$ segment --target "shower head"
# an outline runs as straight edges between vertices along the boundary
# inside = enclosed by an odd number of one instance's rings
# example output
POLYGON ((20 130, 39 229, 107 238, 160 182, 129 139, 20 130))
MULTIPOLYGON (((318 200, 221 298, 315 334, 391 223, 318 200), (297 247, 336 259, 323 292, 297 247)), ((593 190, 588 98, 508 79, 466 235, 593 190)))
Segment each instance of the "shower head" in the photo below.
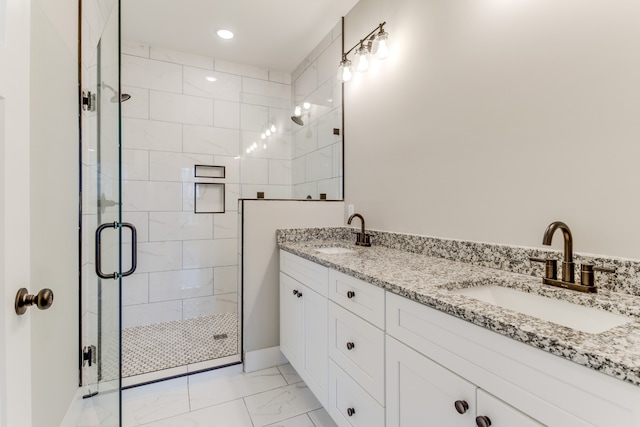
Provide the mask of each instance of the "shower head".
POLYGON ((300 126, 304 126, 304 123, 301 117, 297 116, 293 115, 295 116, 291 116, 291 120, 295 123, 300 126))
POLYGON ((122 93, 118 98, 118 93, 114 88, 103 82, 102 83, 102 87, 105 88, 109 89, 113 94, 114 95, 110 98, 110 102, 115 103, 120 102, 124 102, 130 99, 132 95, 124 93, 122 93))
MULTIPOLYGON (((131 97, 131 95, 126 93, 122 93, 120 97, 120 102, 124 102, 130 99, 131 97)), ((117 96, 115 96, 112 98, 112 102, 117 102, 117 96)))

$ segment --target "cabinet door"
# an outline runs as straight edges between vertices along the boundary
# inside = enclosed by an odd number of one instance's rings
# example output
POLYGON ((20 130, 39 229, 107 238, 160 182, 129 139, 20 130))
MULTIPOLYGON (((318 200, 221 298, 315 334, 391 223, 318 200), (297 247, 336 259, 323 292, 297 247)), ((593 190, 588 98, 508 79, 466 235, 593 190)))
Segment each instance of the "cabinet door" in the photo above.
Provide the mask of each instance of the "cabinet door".
POLYGON ((477 415, 489 418, 491 427, 510 427, 514 426, 523 427, 539 427, 544 426, 521 412, 502 401, 482 390, 478 388, 477 395, 477 415))
POLYGON ((386 369, 387 427, 409 427, 442 426, 453 427, 474 426, 476 410, 475 400, 476 387, 434 362, 387 335, 386 340, 387 353, 386 369), (462 414, 456 410, 456 401, 460 407, 462 414))
POLYGON ((302 360, 303 348, 303 303, 298 295, 304 292, 303 285, 286 275, 280 272, 280 347, 281 351, 289 361, 294 368, 299 371, 303 368, 302 360))
POLYGON ((304 351, 304 370, 305 374, 304 379, 307 385, 312 391, 321 403, 326 406, 328 398, 328 391, 327 387, 328 379, 328 299, 306 287, 304 287, 303 294, 300 299, 304 307, 303 321, 304 351))

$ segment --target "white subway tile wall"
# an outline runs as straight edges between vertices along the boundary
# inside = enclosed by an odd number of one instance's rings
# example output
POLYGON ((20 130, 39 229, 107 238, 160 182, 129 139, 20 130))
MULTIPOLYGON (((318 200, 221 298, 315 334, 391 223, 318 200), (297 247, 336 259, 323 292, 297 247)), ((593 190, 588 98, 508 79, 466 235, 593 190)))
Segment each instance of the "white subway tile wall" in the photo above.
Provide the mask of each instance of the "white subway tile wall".
MULTIPOLYGON (((131 99, 122 104, 122 156, 123 220, 134 223, 138 229, 138 270, 123 283, 123 328, 238 311, 238 197, 255 197, 258 190, 273 198, 288 198, 292 197, 291 180, 291 77, 289 73, 227 62, 131 41, 122 41, 122 91, 131 95, 131 99), (194 214, 195 182, 225 184, 225 214, 194 214), (225 166, 225 178, 195 178, 194 168, 196 164, 225 166), (263 140, 260 134, 273 124, 277 127, 276 133, 263 140), (245 150, 255 147, 249 155, 245 150)), ((128 259, 131 246, 125 245, 123 259, 128 259)), ((125 242, 131 240, 125 232, 125 242)))
MULTIPOLYGON (((339 24, 309 55, 292 74, 214 59, 131 41, 122 41, 122 91, 132 96, 122 107, 122 198, 123 220, 135 224, 138 229, 138 270, 123 283, 123 328, 134 327, 236 311, 239 298, 238 279, 238 201, 240 197, 255 198, 260 191, 268 198, 319 198, 325 192, 330 200, 342 198, 342 110, 341 87, 335 77, 335 67, 340 59, 340 28, 339 24), (195 214, 195 182, 225 184, 225 214, 195 214), (195 178, 195 164, 225 166, 225 178, 195 178), (290 119, 294 106, 310 103, 303 116, 304 126, 295 125, 290 119), (274 126, 276 130, 270 135, 265 134, 274 126)), ((130 251, 129 237, 126 232, 123 259, 128 259, 130 251)), ((94 163, 87 158, 87 169, 94 163)))

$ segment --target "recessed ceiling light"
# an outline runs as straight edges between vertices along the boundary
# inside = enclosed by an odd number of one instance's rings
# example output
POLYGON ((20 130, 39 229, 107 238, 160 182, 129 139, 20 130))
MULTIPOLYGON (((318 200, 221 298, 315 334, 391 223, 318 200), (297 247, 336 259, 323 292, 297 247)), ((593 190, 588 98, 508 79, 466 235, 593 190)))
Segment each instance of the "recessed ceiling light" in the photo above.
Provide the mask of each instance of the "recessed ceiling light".
POLYGON ((216 77, 212 76, 208 76, 207 75, 206 80, 210 82, 215 82, 217 80, 216 77))
POLYGON ((233 32, 230 31, 225 29, 221 29, 216 32, 216 33, 219 37, 227 40, 230 39, 232 39, 234 36, 233 32))

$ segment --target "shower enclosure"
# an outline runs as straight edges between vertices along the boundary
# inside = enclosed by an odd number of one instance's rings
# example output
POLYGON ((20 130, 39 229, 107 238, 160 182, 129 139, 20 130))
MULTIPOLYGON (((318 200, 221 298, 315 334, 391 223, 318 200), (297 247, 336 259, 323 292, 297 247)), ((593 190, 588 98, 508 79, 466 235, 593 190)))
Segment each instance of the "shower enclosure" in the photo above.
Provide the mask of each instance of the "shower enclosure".
POLYGON ((242 362, 242 298, 239 200, 243 198, 300 199, 342 199, 342 99, 333 64, 340 59, 341 28, 337 25, 292 74, 202 56, 120 38, 120 17, 132 3, 122 5, 116 0, 82 1, 82 84, 85 105, 82 114, 82 190, 81 259, 82 300, 81 315, 83 362, 80 378, 98 413, 101 425, 119 425, 121 388, 242 362), (290 119, 298 104, 304 109, 304 123, 299 127, 290 119))

